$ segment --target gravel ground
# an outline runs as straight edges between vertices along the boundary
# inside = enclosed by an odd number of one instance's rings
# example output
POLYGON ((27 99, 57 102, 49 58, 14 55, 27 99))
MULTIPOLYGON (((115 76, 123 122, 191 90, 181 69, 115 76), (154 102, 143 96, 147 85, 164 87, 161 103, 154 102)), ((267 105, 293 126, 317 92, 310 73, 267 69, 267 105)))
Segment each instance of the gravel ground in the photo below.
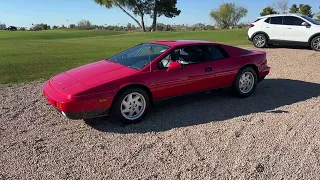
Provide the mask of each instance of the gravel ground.
POLYGON ((256 93, 245 99, 236 98, 231 95, 229 90, 184 97, 157 103, 151 114, 141 123, 129 126, 125 126, 107 119, 99 119, 87 121, 74 121, 65 119, 48 105, 44 99, 41 92, 42 82, 14 85, 4 85, 0 87, 0 179, 291 179, 320 179, 320 171, 320 53, 311 50, 275 48, 266 50, 268 55, 268 64, 272 67, 272 71, 268 78, 258 85, 256 93))

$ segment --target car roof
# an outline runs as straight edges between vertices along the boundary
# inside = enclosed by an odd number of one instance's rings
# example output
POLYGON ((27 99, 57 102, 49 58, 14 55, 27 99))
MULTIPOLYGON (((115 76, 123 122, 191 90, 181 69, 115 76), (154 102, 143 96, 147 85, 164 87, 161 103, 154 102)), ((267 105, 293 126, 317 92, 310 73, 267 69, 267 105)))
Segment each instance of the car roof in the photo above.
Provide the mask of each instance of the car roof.
POLYGON ((257 17, 261 19, 264 18, 271 17, 286 16, 298 16, 296 17, 300 16, 304 16, 302 14, 294 13, 290 13, 286 14, 272 14, 264 16, 257 17))
POLYGON ((206 44, 217 44, 219 43, 209 42, 211 41, 197 40, 159 40, 150 42, 148 43, 151 43, 164 45, 171 46, 176 46, 187 45, 191 45, 195 44, 193 45, 206 44))

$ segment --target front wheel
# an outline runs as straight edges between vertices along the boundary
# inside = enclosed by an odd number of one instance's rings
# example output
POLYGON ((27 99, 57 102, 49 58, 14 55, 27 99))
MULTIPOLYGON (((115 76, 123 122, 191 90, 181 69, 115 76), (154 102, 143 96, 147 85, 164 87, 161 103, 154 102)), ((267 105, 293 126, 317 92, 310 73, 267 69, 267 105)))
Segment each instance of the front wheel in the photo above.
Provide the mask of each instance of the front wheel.
POLYGON ((262 48, 266 47, 267 43, 267 39, 265 35, 263 34, 258 34, 254 36, 253 41, 253 45, 258 48, 262 48))
POLYGON ((118 96, 116 98, 114 104, 113 102, 112 111, 112 116, 117 120, 119 120, 123 123, 128 124, 133 124, 138 122, 142 120, 147 113, 150 107, 150 98, 146 91, 140 88, 139 88, 131 87, 133 88, 128 88, 120 92, 118 96))
POLYGON ((236 77, 233 84, 233 87, 238 96, 243 97, 247 97, 251 95, 255 90, 257 83, 257 75, 254 69, 250 67, 246 67, 241 70, 240 71, 236 77))
POLYGON ((311 48, 316 51, 320 51, 320 36, 318 36, 314 38, 311 42, 311 48))

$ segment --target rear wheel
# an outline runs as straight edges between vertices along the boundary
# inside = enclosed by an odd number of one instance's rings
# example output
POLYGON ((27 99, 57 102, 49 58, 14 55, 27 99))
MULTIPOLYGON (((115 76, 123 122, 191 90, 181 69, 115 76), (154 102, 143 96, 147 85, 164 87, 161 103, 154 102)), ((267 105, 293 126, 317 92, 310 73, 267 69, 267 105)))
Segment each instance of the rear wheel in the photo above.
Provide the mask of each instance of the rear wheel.
POLYGON ((233 84, 233 87, 238 96, 243 97, 247 97, 251 95, 255 90, 257 83, 257 75, 254 69, 250 67, 246 67, 241 70, 240 71, 236 77, 233 84))
POLYGON ((143 119, 150 108, 150 98, 147 92, 144 90, 140 88, 132 87, 133 88, 128 88, 120 92, 120 93, 116 98, 114 104, 113 102, 112 111, 112 115, 115 119, 119 120, 123 123, 128 124, 133 124, 138 122, 142 120, 143 119))
POLYGON ((320 51, 320 36, 318 36, 314 38, 313 39, 311 42, 311 48, 316 51, 320 51))
POLYGON ((262 48, 266 47, 267 43, 267 39, 265 35, 263 34, 258 34, 254 36, 253 41, 253 45, 258 48, 262 48))

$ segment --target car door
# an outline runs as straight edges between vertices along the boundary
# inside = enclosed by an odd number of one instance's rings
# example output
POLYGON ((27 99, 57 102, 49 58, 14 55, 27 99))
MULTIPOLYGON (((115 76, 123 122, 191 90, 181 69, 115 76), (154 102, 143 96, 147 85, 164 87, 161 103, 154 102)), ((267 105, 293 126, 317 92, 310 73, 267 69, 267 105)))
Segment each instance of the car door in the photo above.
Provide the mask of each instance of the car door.
POLYGON ((285 29, 284 40, 287 41, 304 42, 308 42, 310 35, 310 26, 303 26, 302 23, 305 22, 307 22, 302 19, 294 16, 284 16, 283 24, 284 24, 285 29))
POLYGON ((231 57, 229 55, 221 46, 217 45, 211 45, 213 46, 208 46, 209 51, 211 55, 211 59, 210 63, 212 67, 212 73, 214 78, 209 80, 211 84, 211 88, 215 88, 224 87, 232 85, 232 84, 237 73, 238 66, 237 63, 233 63, 234 59, 231 57))
POLYGON ((261 30, 266 33, 269 37, 270 40, 283 40, 284 36, 283 16, 277 16, 273 17, 270 17, 265 20, 262 24, 262 26, 261 30))
POLYGON ((208 79, 212 76, 212 68, 206 60, 206 53, 204 53, 202 46, 188 46, 184 47, 178 48, 173 51, 165 58, 159 61, 159 70, 155 71, 157 79, 157 89, 154 95, 156 99, 158 99, 187 94, 204 90, 209 89, 213 85, 208 83, 208 79), (176 61, 182 64, 182 68, 180 69, 167 72, 167 68, 171 61, 176 61), (179 54, 180 51, 187 53, 184 55, 179 54))

